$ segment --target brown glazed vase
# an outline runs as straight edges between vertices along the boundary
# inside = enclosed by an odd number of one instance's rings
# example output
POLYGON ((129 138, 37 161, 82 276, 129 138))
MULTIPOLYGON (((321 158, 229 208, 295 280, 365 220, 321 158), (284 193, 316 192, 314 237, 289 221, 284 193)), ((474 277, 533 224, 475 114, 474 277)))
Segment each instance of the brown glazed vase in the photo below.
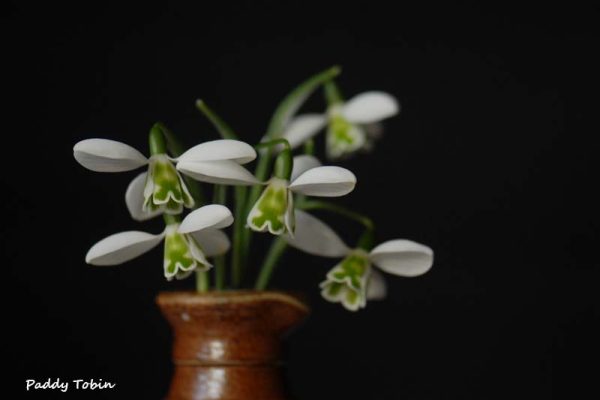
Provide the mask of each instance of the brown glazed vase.
POLYGON ((307 305, 297 297, 281 292, 225 291, 204 293, 186 292, 166 292, 158 295, 157 304, 173 329, 174 341, 172 356, 175 368, 167 400, 203 400, 207 399, 236 400, 289 400, 283 384, 281 352, 281 338, 292 328, 300 323, 309 313, 307 305))

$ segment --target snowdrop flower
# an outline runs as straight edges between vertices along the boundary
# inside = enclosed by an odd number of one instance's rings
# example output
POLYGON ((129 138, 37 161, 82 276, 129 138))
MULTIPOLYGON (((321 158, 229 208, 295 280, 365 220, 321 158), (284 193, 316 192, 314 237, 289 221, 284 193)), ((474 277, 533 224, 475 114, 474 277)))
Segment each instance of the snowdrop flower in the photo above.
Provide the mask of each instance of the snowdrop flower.
POLYGON ((148 164, 148 170, 135 178, 128 187, 126 194, 126 202, 133 219, 140 220, 151 218, 164 212, 173 215, 180 214, 184 206, 191 209, 194 205, 194 201, 184 181, 175 168, 170 158, 165 154, 157 154, 147 158, 134 148, 126 144, 116 141, 104 139, 89 139, 78 142, 74 147, 74 158, 83 166, 93 171, 100 172, 119 172, 133 170, 148 164))
POLYGON ((368 150, 371 145, 370 139, 374 139, 382 133, 381 121, 397 114, 400 108, 396 99, 390 94, 378 91, 369 91, 357 95, 345 102, 340 100, 330 104, 325 114, 308 114, 300 115, 291 120, 284 132, 282 137, 288 140, 292 148, 296 148, 314 136, 327 125, 326 142, 327 158, 334 159, 342 158, 362 149, 368 150))
POLYGON ((285 173, 278 173, 276 160, 276 168, 274 176, 270 179, 264 191, 256 202, 248 215, 247 224, 252 230, 263 232, 268 231, 272 234, 279 235, 286 233, 293 235, 295 227, 295 215, 293 197, 293 193, 311 196, 328 197, 338 197, 350 193, 356 185, 356 177, 350 170, 335 166, 321 166, 317 159, 311 156, 300 156, 293 159, 294 166, 287 179, 285 173))
POLYGON ((163 213, 175 215, 182 213, 183 207, 194 208, 194 201, 179 171, 196 179, 203 174, 207 182, 218 180, 232 171, 242 171, 251 176, 240 164, 249 162, 256 158, 256 153, 252 146, 240 141, 232 140, 217 140, 205 142, 191 148, 177 158, 171 158, 164 154, 156 154, 148 158, 129 145, 116 141, 104 139, 86 139, 74 145, 74 157, 83 166, 93 171, 102 172, 119 172, 133 170, 148 164, 148 170, 135 178, 128 187, 126 193, 126 204, 131 215, 135 220, 142 221, 163 213), (185 167, 190 164, 198 165, 196 170, 189 170, 185 167))
POLYGON ((351 249, 342 240, 329 226, 315 217, 300 210, 296 210, 296 230, 294 236, 285 235, 286 242, 296 248, 310 254, 326 257, 341 258, 343 260, 327 273, 325 281, 320 284, 322 297, 331 302, 339 302, 348 310, 355 311, 366 306, 366 301, 385 298, 386 294, 386 286, 382 275, 374 269, 373 265, 390 274, 407 277, 414 277, 425 273, 431 268, 433 261, 433 251, 428 247, 409 240, 399 239, 387 241, 369 251, 359 248, 351 249))
POLYGON ((230 244, 229 239, 220 229, 229 226, 233 221, 233 216, 227 207, 213 204, 205 206, 193 211, 180 223, 174 223, 167 225, 164 231, 158 235, 137 231, 128 231, 111 235, 97 243, 89 250, 86 256, 86 262, 91 265, 102 266, 118 265, 135 258, 149 251, 164 240, 164 274, 167 280, 182 279, 188 276, 195 270, 205 271, 213 267, 206 258, 223 254, 228 251, 230 244))

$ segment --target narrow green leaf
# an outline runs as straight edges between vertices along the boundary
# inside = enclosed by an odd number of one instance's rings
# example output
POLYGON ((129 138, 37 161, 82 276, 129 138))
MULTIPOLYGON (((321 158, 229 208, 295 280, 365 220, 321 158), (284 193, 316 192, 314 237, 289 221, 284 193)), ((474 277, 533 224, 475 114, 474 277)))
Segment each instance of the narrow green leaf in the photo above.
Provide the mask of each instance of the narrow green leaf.
POLYGON ((199 98, 196 102, 196 106, 209 120, 217 130, 223 139, 232 139, 237 140, 237 136, 231 127, 217 114, 202 100, 199 98))
POLYGON ((287 247, 287 243, 284 239, 280 237, 276 237, 273 241, 261 268, 258 278, 255 284, 255 290, 265 290, 267 287, 272 276, 273 272, 279 261, 281 257, 284 253, 287 247))
POLYGON ((275 111, 270 122, 267 132, 267 137, 274 138, 280 135, 291 117, 295 114, 308 98, 318 87, 336 77, 341 71, 340 66, 334 66, 311 77, 302 83, 294 89, 284 98, 275 111))
POLYGON ((323 210, 335 213, 342 216, 355 221, 361 224, 369 230, 374 230, 374 224, 370 218, 340 205, 320 200, 304 200, 296 202, 296 208, 306 211, 315 210, 323 210))
POLYGON ((338 86, 332 79, 324 84, 325 97, 328 104, 330 106, 338 104, 343 103, 344 99, 338 86))

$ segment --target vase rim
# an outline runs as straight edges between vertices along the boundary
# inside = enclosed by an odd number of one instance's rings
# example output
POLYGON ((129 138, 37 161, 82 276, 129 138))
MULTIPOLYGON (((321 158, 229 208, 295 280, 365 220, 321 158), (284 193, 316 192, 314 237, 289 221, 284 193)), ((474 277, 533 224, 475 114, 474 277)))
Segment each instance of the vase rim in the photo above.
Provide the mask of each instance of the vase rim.
POLYGON ((252 303, 264 301, 276 301, 288 304, 304 312, 309 312, 309 308, 301 294, 293 292, 277 291, 237 290, 226 290, 222 291, 211 291, 202 293, 191 291, 164 291, 159 293, 156 300, 159 305, 204 305, 252 303))

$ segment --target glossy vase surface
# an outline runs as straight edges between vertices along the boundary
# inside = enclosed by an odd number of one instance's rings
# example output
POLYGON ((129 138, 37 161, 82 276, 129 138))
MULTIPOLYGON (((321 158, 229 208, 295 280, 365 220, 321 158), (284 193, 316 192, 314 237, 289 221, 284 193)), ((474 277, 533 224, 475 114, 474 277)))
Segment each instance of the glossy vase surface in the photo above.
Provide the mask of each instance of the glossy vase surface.
POLYGON ((283 363, 281 351, 282 337, 305 318, 309 312, 307 305, 297 297, 283 292, 225 291, 208 293, 182 292, 167 292, 159 294, 156 301, 172 328, 174 337, 172 357, 175 367, 167 400, 204 400, 208 399, 235 400, 289 400, 285 388, 282 369, 283 363))

